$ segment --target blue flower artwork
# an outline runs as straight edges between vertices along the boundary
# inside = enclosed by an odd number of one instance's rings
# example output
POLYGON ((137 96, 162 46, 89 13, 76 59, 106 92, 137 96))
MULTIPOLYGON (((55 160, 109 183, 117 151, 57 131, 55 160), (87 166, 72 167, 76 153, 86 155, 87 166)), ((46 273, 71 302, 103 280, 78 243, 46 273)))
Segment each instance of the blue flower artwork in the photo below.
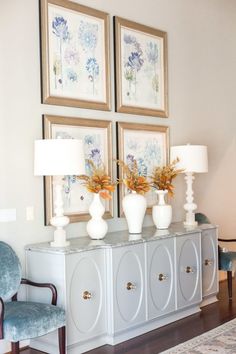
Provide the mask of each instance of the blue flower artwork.
POLYGON ((67 72, 67 76, 69 80, 73 82, 77 82, 78 80, 78 76, 76 72, 72 69, 68 69, 67 72))
POLYGON ((131 52, 131 54, 128 58, 128 60, 126 64, 125 65, 126 67, 130 67, 131 69, 135 71, 139 71, 141 69, 144 62, 144 60, 142 58, 142 53, 140 52, 131 52))
MULTIPOLYGON (((87 161, 91 159, 96 167, 103 165, 108 166, 108 161, 107 134, 106 125, 104 122, 104 127, 91 127, 82 125, 77 126, 75 121, 75 125, 70 125, 71 123, 70 118, 67 126, 66 122, 67 118, 65 118, 65 124, 52 124, 52 138, 67 139, 81 139, 83 142, 85 162, 85 175, 92 175, 91 165, 87 161)), ((88 192, 82 181, 78 179, 75 175, 68 175, 61 179, 63 187, 63 196, 65 215, 74 215, 78 213, 83 215, 88 213, 88 209, 93 197, 92 193, 88 192)), ((110 211, 111 206, 108 200, 104 205, 107 212, 110 211)))
POLYGON ((98 26, 90 23, 89 22, 81 21, 80 24, 78 32, 78 36, 81 43, 81 45, 84 51, 93 51, 95 48, 97 44, 98 39, 97 38, 98 26))
POLYGON ((95 83, 97 76, 98 78, 99 72, 99 66, 97 62, 96 58, 88 58, 86 65, 86 69, 88 73, 88 77, 90 82, 92 83, 93 87, 93 93, 95 90, 95 83))
POLYGON ((69 34, 67 22, 62 16, 55 16, 53 21, 52 22, 52 30, 55 35, 62 41, 64 41, 68 40, 69 36, 69 34))
MULTIPOLYGON (((164 165, 166 162, 166 144, 164 141, 163 132, 150 131, 134 130, 124 129, 123 143, 124 141, 123 152, 124 160, 131 169, 135 159, 136 160, 139 174, 148 178, 152 174, 154 167, 164 165)), ((156 201, 156 195, 153 191, 149 191, 146 196, 147 197, 148 205, 149 206, 153 205, 156 201)))
POLYGON ((126 157, 126 163, 130 169, 131 171, 133 168, 134 162, 136 159, 138 170, 138 174, 141 176, 147 176, 147 167, 146 163, 145 163, 143 158, 139 157, 140 158, 135 158, 135 156, 131 154, 128 154, 126 157))
POLYGON ((106 69, 104 61, 104 25, 101 21, 95 17, 86 15, 82 13, 74 11, 69 11, 62 7, 51 5, 48 9, 48 26, 50 50, 49 53, 50 79, 50 92, 52 96, 57 96, 75 98, 79 98, 82 100, 90 100, 98 102, 106 99, 104 83, 106 69))
POLYGON ((158 59, 158 48, 157 43, 149 42, 148 41, 146 51, 147 59, 150 63, 154 65, 155 64, 157 63, 158 59))
POLYGON ((160 91, 162 76, 161 68, 162 64, 160 40, 151 35, 149 36, 141 32, 123 27, 125 28, 121 28, 121 67, 122 89, 122 101, 123 105, 145 107, 153 108, 154 109, 162 105, 162 96, 160 91))
MULTIPOLYGON (((84 144, 85 158, 85 166, 86 174, 91 176, 92 172, 91 166, 88 162, 88 160, 91 160, 94 164, 94 165, 98 167, 102 165, 103 163, 104 158, 104 154, 102 151, 102 146, 101 137, 97 134, 90 134, 86 133, 83 137, 84 144)), ((64 190, 65 196, 67 200, 67 204, 70 200, 71 190, 73 186, 73 184, 81 184, 81 181, 77 180, 75 176, 65 176, 64 179, 64 190)), ((68 133, 67 132, 62 130, 56 133, 56 138, 63 139, 73 139, 73 136, 68 133)))

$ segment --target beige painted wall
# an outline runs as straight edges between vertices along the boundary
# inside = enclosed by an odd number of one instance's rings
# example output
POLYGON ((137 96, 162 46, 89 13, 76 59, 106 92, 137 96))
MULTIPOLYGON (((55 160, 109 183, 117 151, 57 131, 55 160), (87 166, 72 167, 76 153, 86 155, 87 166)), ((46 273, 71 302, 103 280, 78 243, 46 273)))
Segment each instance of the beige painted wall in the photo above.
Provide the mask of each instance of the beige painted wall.
MULTIPOLYGON (((137 116, 114 113, 114 94, 112 94, 112 112, 85 110, 77 108, 48 106, 40 104, 40 78, 38 0, 0 0, 0 159, 1 163, 0 182, 0 208, 17 208, 17 221, 10 223, 0 223, 0 239, 9 242, 19 254, 24 266, 24 246, 29 243, 52 240, 53 228, 43 226, 43 178, 33 176, 33 146, 34 140, 42 137, 41 118, 42 113, 122 121, 170 125, 170 140, 172 145, 189 143, 209 145, 209 174, 197 175, 194 187, 196 201, 200 210, 206 213, 214 223, 218 224, 221 235, 233 236, 236 228, 235 207, 236 194, 235 189, 236 161, 235 124, 236 110, 235 98, 236 86, 236 4, 235 0, 118 0, 81 0, 80 3, 108 12, 111 16, 116 15, 167 31, 168 36, 169 84, 169 119, 137 116), (26 206, 35 206, 35 221, 26 221, 26 206)), ((174 220, 181 220, 184 214, 182 207, 185 197, 185 186, 181 175, 177 180, 176 196, 173 201, 174 209, 174 220)), ((68 232, 71 237, 85 236, 85 223, 78 223, 68 226, 68 232)), ((109 220, 109 230, 126 229, 125 220, 116 218, 109 220)), ((146 217, 145 224, 149 226, 152 222, 150 217, 146 217)), ((1 342, 0 353, 8 348, 1 342)), ((113 52, 111 52, 111 72, 113 73, 113 52)), ((112 91, 114 93, 114 77, 112 73, 112 91)))

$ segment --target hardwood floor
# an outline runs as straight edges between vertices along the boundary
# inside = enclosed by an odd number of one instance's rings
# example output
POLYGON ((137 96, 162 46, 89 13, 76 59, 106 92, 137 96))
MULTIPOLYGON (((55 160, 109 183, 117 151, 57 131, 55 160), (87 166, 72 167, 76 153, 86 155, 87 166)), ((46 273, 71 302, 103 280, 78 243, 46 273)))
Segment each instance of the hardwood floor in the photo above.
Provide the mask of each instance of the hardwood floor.
MULTIPOLYGON (((235 294, 232 303, 228 301, 227 285, 226 281, 220 282, 219 302, 204 307, 201 312, 197 314, 150 332, 115 346, 106 345, 85 353, 88 354, 122 354, 126 353, 131 354, 157 354, 167 349, 218 326, 236 317, 236 282, 233 282, 233 294, 235 294)), ((32 349, 28 349, 21 352, 24 354, 38 354, 42 353, 32 349)))

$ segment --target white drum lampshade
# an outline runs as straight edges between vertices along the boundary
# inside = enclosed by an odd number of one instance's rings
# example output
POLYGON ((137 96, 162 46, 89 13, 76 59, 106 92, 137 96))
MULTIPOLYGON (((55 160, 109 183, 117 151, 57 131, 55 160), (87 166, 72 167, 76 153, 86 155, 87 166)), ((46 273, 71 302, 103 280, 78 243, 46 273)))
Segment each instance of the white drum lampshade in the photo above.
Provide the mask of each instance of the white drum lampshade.
POLYGON ((192 226, 197 225, 195 218, 194 210, 197 210, 197 205, 193 201, 193 192, 192 185, 194 178, 194 173, 204 173, 208 172, 208 161, 207 146, 201 145, 194 145, 186 144, 188 145, 175 146, 171 147, 170 156, 172 161, 178 158, 179 162, 175 165, 179 169, 183 169, 183 173, 185 173, 185 179, 187 184, 186 199, 186 204, 184 204, 184 208, 186 211, 186 221, 183 223, 187 226, 192 226))
MULTIPOLYGON (((34 176, 55 176, 76 175, 85 174, 85 161, 83 147, 83 141, 79 139, 44 139, 35 141, 34 158, 34 176)), ((54 182, 55 184, 54 209, 55 216, 50 221, 51 224, 57 228, 54 232, 54 240, 50 245, 54 247, 64 247, 69 245, 69 241, 66 241, 66 231, 62 228, 69 223, 69 218, 64 215, 62 193, 62 181, 56 178, 54 182)))
POLYGON ((203 173, 208 172, 208 163, 207 146, 199 145, 193 145, 187 144, 189 145, 175 146, 171 147, 171 161, 175 160, 178 156, 179 160, 177 167, 179 169, 184 169, 183 173, 191 172, 196 173, 203 173))
POLYGON ((83 144, 82 140, 76 139, 44 139, 40 140, 35 140, 34 176, 57 176, 85 174, 85 162, 83 148, 83 144))

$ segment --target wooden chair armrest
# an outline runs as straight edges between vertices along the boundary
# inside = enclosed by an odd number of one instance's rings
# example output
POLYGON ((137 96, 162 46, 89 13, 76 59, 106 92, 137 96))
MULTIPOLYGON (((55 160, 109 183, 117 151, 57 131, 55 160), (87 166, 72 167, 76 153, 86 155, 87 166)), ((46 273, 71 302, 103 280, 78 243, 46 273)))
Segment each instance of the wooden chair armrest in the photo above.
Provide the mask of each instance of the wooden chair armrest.
POLYGON ((4 310, 4 303, 1 297, 0 298, 0 340, 3 339, 3 326, 4 310))
POLYGON ((49 288, 51 290, 52 294, 52 299, 51 303, 52 305, 56 305, 57 303, 57 290, 55 286, 53 284, 49 283, 39 283, 28 280, 29 279, 22 278, 21 280, 21 284, 23 284, 37 287, 44 288, 49 288))
POLYGON ((218 238, 218 241, 225 242, 236 242, 236 239, 226 239, 218 238))

